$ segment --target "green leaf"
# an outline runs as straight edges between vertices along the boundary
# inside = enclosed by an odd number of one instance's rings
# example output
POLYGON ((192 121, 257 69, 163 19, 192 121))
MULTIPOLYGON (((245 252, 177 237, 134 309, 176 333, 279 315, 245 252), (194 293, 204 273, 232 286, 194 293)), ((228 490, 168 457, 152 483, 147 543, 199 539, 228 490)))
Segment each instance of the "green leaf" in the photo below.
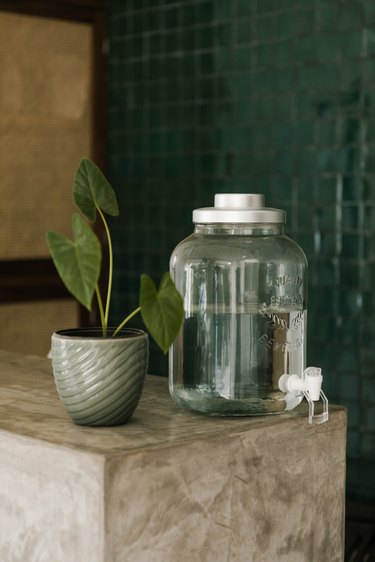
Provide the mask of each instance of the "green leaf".
POLYGON ((119 210, 116 195, 111 185, 98 167, 90 159, 83 159, 80 163, 75 176, 73 189, 74 201, 76 205, 85 217, 91 222, 95 222, 96 218, 96 209, 99 208, 106 213, 112 216, 119 216, 119 210))
POLYGON ((72 218, 72 224, 74 240, 72 241, 60 233, 53 231, 47 231, 47 243, 55 266, 65 286, 78 301, 90 311, 95 287, 99 278, 101 263, 101 247, 98 239, 91 229, 76 212, 72 218))
POLYGON ((169 273, 165 273, 162 277, 158 291, 152 279, 146 274, 141 274, 140 304, 142 317, 145 324, 151 335, 165 354, 178 334, 182 324, 184 315, 183 306, 183 300, 181 296, 178 292, 171 278, 169 273))

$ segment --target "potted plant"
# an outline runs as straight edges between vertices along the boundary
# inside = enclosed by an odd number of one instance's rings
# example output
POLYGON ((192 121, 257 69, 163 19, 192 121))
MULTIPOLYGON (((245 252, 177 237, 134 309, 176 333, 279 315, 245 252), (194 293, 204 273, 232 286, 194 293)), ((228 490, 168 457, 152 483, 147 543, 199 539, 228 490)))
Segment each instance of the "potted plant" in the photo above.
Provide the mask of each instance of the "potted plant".
POLYGON ((139 312, 147 329, 165 354, 180 330, 183 319, 183 301, 168 272, 163 275, 158 290, 151 278, 145 274, 141 274, 139 306, 133 311, 115 328, 108 326, 113 274, 113 252, 110 231, 105 215, 118 216, 119 210, 115 192, 99 168, 90 159, 83 159, 79 165, 74 181, 73 194, 75 205, 87 220, 94 224, 98 214, 102 221, 108 244, 108 272, 106 297, 104 302, 99 286, 102 262, 102 251, 100 242, 91 228, 79 213, 74 213, 72 219, 73 240, 55 231, 47 231, 47 243, 54 263, 63 283, 80 304, 91 310, 95 293, 101 320, 101 328, 76 328, 57 331, 52 336, 51 358, 56 387, 61 400, 74 422, 83 425, 117 425, 127 422, 137 406, 142 390, 148 362, 148 336, 144 331, 127 328, 125 324, 139 312))

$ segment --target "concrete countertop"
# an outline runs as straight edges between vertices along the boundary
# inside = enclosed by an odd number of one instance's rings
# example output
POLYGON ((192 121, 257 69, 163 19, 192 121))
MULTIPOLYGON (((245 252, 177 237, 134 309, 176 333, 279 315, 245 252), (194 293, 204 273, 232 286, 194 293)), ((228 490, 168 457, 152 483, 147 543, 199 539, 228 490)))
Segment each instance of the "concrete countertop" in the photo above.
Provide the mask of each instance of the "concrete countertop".
POLYGON ((236 434, 252 429, 293 422, 299 425, 305 432, 332 430, 332 425, 340 422, 344 408, 330 405, 330 423, 314 426, 308 425, 307 412, 307 404, 303 403, 291 413, 267 416, 228 418, 204 416, 185 411, 175 405, 169 394, 167 378, 148 375, 146 378, 142 398, 131 420, 125 425, 106 428, 91 428, 75 425, 65 411, 59 399, 54 383, 50 359, 32 356, 24 356, 0 350, 0 430, 53 443, 60 446, 72 448, 96 454, 112 455, 143 448, 167 446, 211 435, 236 434))

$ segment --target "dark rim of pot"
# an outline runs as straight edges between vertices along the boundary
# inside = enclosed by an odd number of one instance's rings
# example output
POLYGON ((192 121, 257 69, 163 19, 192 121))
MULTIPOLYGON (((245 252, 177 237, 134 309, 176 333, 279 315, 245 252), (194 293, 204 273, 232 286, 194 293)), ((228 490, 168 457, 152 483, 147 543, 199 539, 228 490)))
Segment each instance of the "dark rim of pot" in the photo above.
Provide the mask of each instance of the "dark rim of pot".
POLYGON ((146 333, 143 331, 138 329, 128 328, 123 328, 113 339, 112 335, 117 328, 107 328, 107 336, 104 337, 102 334, 102 328, 92 327, 94 328, 75 328, 59 330, 55 332, 56 335, 64 337, 89 338, 102 340, 104 339, 108 339, 112 340, 120 338, 127 338, 138 337, 143 335, 146 333))

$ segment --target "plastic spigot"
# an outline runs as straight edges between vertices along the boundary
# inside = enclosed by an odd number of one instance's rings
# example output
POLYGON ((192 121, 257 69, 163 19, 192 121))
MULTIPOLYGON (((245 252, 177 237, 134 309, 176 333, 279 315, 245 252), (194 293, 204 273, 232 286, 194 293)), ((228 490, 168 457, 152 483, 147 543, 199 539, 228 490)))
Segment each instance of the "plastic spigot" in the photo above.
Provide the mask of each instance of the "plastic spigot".
POLYGON ((280 377, 278 385, 280 390, 286 393, 285 400, 286 403, 285 410, 289 411, 295 408, 301 401, 305 397, 309 405, 309 424, 325 423, 328 419, 328 401, 324 393, 321 388, 323 380, 320 368, 311 366, 304 370, 302 377, 294 374, 284 374, 280 377), (319 401, 321 398, 323 405, 323 412, 320 414, 314 414, 315 406, 314 402, 319 401))

